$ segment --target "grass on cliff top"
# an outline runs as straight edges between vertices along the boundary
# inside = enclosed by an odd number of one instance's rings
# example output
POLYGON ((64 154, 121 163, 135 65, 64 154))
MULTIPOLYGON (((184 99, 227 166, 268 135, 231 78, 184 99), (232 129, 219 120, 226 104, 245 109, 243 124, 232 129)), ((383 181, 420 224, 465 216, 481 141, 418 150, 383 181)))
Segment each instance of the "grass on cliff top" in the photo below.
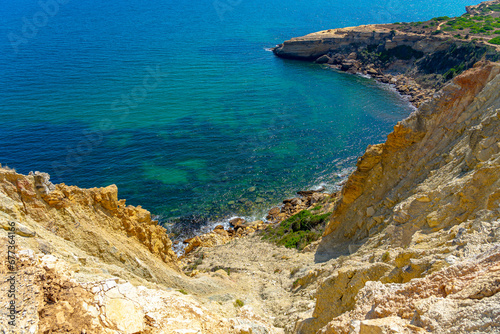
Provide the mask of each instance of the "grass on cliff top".
POLYGON ((500 36, 494 38, 490 40, 489 39, 489 43, 493 44, 500 45, 500 36))
POLYGON ((460 39, 471 40, 475 38, 481 39, 491 35, 495 35, 500 25, 500 4, 481 4, 476 10, 475 14, 466 13, 461 16, 451 18, 447 16, 436 17, 428 21, 422 22, 400 23, 399 22, 392 25, 394 29, 406 32, 410 32, 422 34, 431 34, 433 35, 450 33, 456 38, 460 39))
POLYGON ((295 248, 301 250, 312 242, 318 240, 321 236, 330 213, 317 213, 321 210, 321 206, 313 208, 312 210, 304 210, 293 216, 285 220, 276 226, 269 226, 264 232, 262 239, 270 241, 288 248, 295 248))

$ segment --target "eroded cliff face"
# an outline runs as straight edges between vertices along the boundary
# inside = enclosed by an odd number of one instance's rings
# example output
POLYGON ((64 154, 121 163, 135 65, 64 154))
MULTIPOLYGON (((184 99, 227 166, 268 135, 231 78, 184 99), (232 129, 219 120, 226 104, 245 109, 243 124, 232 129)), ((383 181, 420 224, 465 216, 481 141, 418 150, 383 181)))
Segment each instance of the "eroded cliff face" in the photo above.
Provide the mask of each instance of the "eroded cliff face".
POLYGON ((500 110, 500 63, 477 63, 474 68, 455 78, 431 100, 405 120, 397 124, 385 143, 368 147, 365 154, 358 160, 356 171, 349 177, 316 253, 316 260, 332 266, 318 289, 316 306, 310 317, 298 323, 296 333, 380 333, 432 331, 462 333, 470 331, 489 332, 499 328, 500 310, 497 306, 499 250, 496 246, 500 240, 500 110), (481 316, 475 319, 480 308, 481 316))
POLYGON ((359 242, 389 227, 382 239, 394 246, 408 246, 416 231, 437 230, 464 222, 478 215, 486 216, 498 213, 499 206, 500 152, 499 112, 500 102, 500 65, 492 63, 481 65, 456 78, 438 94, 433 101, 423 106, 407 119, 397 124, 385 143, 368 147, 366 153, 358 160, 357 169, 349 178, 343 189, 341 198, 334 211, 318 251, 318 257, 327 256, 335 253, 336 246, 345 242, 354 243, 359 242))
POLYGON ((324 55, 331 53, 348 53, 362 49, 372 45, 381 46, 381 49, 388 50, 393 49, 399 46, 409 46, 417 51, 428 53, 446 49, 447 46, 443 43, 446 39, 439 36, 423 36, 418 34, 398 32, 384 27, 380 25, 365 25, 355 27, 331 29, 309 34, 301 37, 295 37, 277 46, 273 51, 277 56, 285 58, 308 60, 315 60, 324 55))
MULTIPOLYGON (((350 73, 359 73, 370 76, 381 82, 393 84, 398 92, 407 97, 417 107, 428 100, 452 78, 473 66, 477 62, 483 60, 496 61, 500 59, 500 48, 485 41, 484 36, 474 38, 467 33, 466 35, 454 35, 447 32, 448 22, 434 19, 423 23, 409 24, 383 24, 326 30, 291 39, 275 47, 272 52, 279 57, 311 61, 350 73)), ((486 20, 483 16, 478 16, 476 20, 486 20)), ((496 20, 492 15, 488 20, 496 20)))
MULTIPOLYGON (((49 249, 51 240, 70 240, 77 248, 109 264, 128 269, 140 278, 151 279, 155 271, 159 272, 168 268, 169 271, 179 271, 176 254, 171 249, 172 244, 165 231, 156 221, 152 221, 150 213, 140 207, 126 206, 124 200, 118 200, 118 188, 114 185, 103 188, 82 189, 75 186, 69 186, 62 184, 54 185, 50 183, 48 174, 41 173, 25 176, 6 169, 0 169, 0 220, 3 226, 9 221, 15 221, 33 230, 35 234, 46 240, 49 249)), ((167 279, 160 276, 156 278, 161 281, 167 279)))
POLYGON ((272 326, 254 312, 251 306, 235 307, 233 298, 220 303, 211 300, 206 297, 240 290, 231 279, 208 276, 188 278, 181 271, 165 229, 152 220, 150 213, 140 207, 126 206, 124 200, 118 200, 117 187, 113 185, 105 188, 82 189, 77 187, 50 183, 48 174, 38 172, 26 176, 9 169, 0 168, 0 301, 0 332, 37 333, 221 333, 272 332, 272 326), (12 273, 11 260, 17 270, 12 273), (13 300, 14 306, 8 309, 13 300))

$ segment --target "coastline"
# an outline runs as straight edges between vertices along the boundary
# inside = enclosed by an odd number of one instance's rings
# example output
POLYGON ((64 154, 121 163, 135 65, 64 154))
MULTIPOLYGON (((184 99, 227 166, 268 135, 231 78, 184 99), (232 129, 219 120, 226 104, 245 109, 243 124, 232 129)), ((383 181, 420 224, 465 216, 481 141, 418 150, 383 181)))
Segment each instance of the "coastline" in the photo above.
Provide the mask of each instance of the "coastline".
MULTIPOLYGON (((356 44, 357 50, 327 54, 327 66, 340 66, 339 70, 354 74, 381 76, 378 82, 396 86, 397 81, 414 80, 435 84, 436 93, 428 97, 416 88, 408 88, 418 109, 396 125, 383 143, 368 146, 338 192, 325 194, 323 189, 301 191, 270 210, 263 220, 247 221, 237 217, 187 241, 185 256, 178 258, 168 233, 148 211, 119 199, 117 186, 85 189, 51 182, 49 174, 36 172, 24 175, 0 165, 0 254, 5 260, 0 263, 1 276, 16 275, 0 284, 3 291, 15 291, 15 304, 0 294, 2 305, 13 305, 17 331, 35 333, 55 332, 110 334, 134 333, 163 334, 194 333, 227 334, 270 334, 481 333, 498 332, 500 325, 500 64, 483 59, 444 81, 446 72, 431 77, 410 71, 421 69, 417 59, 393 59, 388 66, 395 72, 385 73, 386 67, 367 66, 362 59, 374 59, 356 44), (11 272, 11 265, 17 266, 15 274, 11 272)), ((428 66, 437 67, 436 54, 431 52, 418 59, 429 59, 428 66)), ((455 44, 446 42, 438 52, 450 53, 455 44)), ((311 40, 298 43, 303 52, 308 52, 311 40)), ((484 3, 466 10, 484 12, 484 3)), ((0 331, 8 332, 13 329, 3 322, 0 331)))
POLYGON ((307 61, 325 65, 347 73, 368 75, 379 82, 393 84, 400 94, 408 96, 411 103, 417 108, 428 100, 454 77, 465 71, 481 60, 498 61, 500 57, 500 46, 491 43, 493 35, 487 31, 495 29, 482 22, 482 28, 470 28, 470 22, 483 21, 486 14, 494 22, 500 20, 499 14, 495 10, 490 12, 481 5, 466 7, 467 13, 457 18, 442 17, 434 18, 425 22, 407 23, 379 24, 324 30, 288 40, 271 49, 277 57, 307 61))
MULTIPOLYGON (((481 53, 482 58, 500 59, 500 49, 481 41, 464 41, 446 33, 437 35, 435 29, 424 29, 420 32, 406 31, 408 23, 401 26, 397 24, 379 24, 326 30, 291 39, 270 49, 277 57, 313 62, 341 72, 369 77, 384 85, 388 85, 398 93, 401 99, 407 101, 415 110, 432 99, 434 95, 456 76, 475 65, 471 63, 448 76, 450 69, 441 69, 441 73, 426 74, 419 63, 440 62, 439 56, 449 54, 451 50, 469 47, 473 44, 472 49, 481 53), (381 61, 381 55, 385 56, 385 61, 381 61)), ((290 214, 278 220, 256 219, 246 220, 246 217, 235 216, 228 219, 222 224, 216 222, 201 228, 198 233, 184 241, 185 247, 181 247, 176 253, 180 254, 187 248, 189 252, 183 252, 182 259, 198 248, 209 247, 229 242, 232 238, 247 236, 256 231, 265 230, 266 226, 277 225, 294 214, 290 214), (233 232, 234 225, 229 222, 236 219, 244 220, 251 225, 261 226, 238 235, 233 232), (214 234, 221 233, 221 226, 231 234, 227 240, 215 241, 214 234)), ((292 200, 301 196, 285 199, 282 204, 269 209, 267 216, 282 209, 292 200)), ((467 13, 473 13, 478 6, 466 7, 467 13)), ((349 179, 349 175, 338 184, 343 185, 349 179)), ((308 208, 296 209, 295 214, 308 208)), ((340 192, 327 194, 336 197, 340 192)), ((463 64, 464 59, 459 59, 463 64)), ((399 121, 404 122, 406 118, 399 121)))

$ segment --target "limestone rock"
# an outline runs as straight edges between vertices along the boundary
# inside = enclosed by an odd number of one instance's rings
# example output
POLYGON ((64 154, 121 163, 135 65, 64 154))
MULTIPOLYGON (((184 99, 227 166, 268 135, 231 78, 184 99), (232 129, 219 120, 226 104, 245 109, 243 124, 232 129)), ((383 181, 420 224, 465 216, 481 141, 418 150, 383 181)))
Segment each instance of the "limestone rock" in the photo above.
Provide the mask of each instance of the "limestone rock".
POLYGON ((360 322, 359 333, 414 333, 433 332, 468 333, 476 331, 484 333, 497 330, 500 318, 500 308, 497 303, 500 295, 489 290, 492 285, 498 286, 500 262, 500 249, 497 245, 476 258, 456 264, 426 277, 416 279, 404 284, 383 284, 379 282, 369 282, 358 292, 356 305, 349 311, 333 319, 322 329, 320 333, 348 333, 349 324, 354 320, 360 322), (478 294, 482 296, 475 299, 478 294))
POLYGON ((498 321, 497 307, 493 305, 498 295, 496 285, 497 250, 487 251, 490 244, 500 242, 500 233, 496 233, 500 219, 498 188, 500 184, 500 151, 494 147, 500 140, 498 111, 500 107, 500 64, 479 63, 472 69, 454 79, 430 102, 424 105, 407 119, 397 124, 385 143, 368 147, 367 152, 357 161, 357 168, 346 183, 316 253, 316 260, 334 264, 332 275, 322 281, 317 294, 316 306, 311 316, 299 322, 296 328, 296 333, 349 333, 349 326, 357 320, 357 331, 391 332, 382 319, 389 317, 400 317, 401 332, 415 332, 422 331, 464 333, 472 331, 489 332, 498 321), (386 267, 377 275, 369 277, 362 285, 346 284, 350 279, 361 276, 378 263, 385 263, 386 267), (351 267, 355 259, 366 261, 364 266, 351 267), (349 252, 351 245, 359 245, 359 249, 349 252), (480 315, 478 320, 473 319, 473 312, 480 315), (349 294, 353 291, 359 291, 355 297, 349 294), (348 268, 352 268, 350 274, 343 273, 348 268), (350 260, 340 260, 345 256, 350 260))
POLYGON ((133 302, 129 300, 121 298, 113 298, 107 300, 104 306, 104 312, 103 316, 107 319, 107 322, 111 322, 118 330, 124 333, 131 334, 143 331, 145 326, 144 321, 144 312, 139 308, 137 308, 133 302))
POLYGON ((59 239, 69 240, 80 249, 108 264, 126 269, 143 278, 150 278, 152 272, 157 272, 156 278, 165 281, 170 274, 166 275, 168 271, 181 272, 177 262, 177 257, 171 248, 172 243, 166 234, 166 230, 151 219, 151 214, 140 207, 126 206, 124 200, 118 200, 118 191, 115 185, 104 188, 81 189, 77 187, 60 184, 54 186, 50 183, 48 174, 37 172, 26 177, 11 170, 0 169, 0 222, 16 221, 18 228, 18 235, 28 237, 37 235, 32 247, 50 253, 57 249, 49 244, 60 243, 59 239), (139 259, 147 269, 137 267, 135 258, 139 259))
POLYGON ((325 64, 330 62, 331 60, 331 59, 328 55, 324 55, 317 58, 315 62, 319 64, 325 64))

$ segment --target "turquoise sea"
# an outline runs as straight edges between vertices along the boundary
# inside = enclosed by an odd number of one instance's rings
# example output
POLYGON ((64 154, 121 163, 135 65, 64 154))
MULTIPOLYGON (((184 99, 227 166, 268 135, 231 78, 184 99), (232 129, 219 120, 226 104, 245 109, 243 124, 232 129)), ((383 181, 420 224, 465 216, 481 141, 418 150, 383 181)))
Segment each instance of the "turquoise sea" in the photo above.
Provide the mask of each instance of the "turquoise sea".
POLYGON ((389 0, 330 1, 236 0, 160 0, 138 1, 15 0, 0 3, 0 162, 24 173, 34 170, 49 172, 53 181, 84 187, 118 185, 120 198, 126 198, 128 204, 141 205, 165 221, 170 220, 186 225, 215 221, 235 215, 261 217, 264 211, 297 191, 322 185, 331 190, 350 172, 367 145, 382 142, 395 124, 412 112, 411 106, 388 87, 363 77, 338 73, 318 65, 275 58, 268 49, 289 38, 324 29, 372 23, 425 20, 437 16, 463 14, 465 5, 480 3, 469 0, 389 0))

